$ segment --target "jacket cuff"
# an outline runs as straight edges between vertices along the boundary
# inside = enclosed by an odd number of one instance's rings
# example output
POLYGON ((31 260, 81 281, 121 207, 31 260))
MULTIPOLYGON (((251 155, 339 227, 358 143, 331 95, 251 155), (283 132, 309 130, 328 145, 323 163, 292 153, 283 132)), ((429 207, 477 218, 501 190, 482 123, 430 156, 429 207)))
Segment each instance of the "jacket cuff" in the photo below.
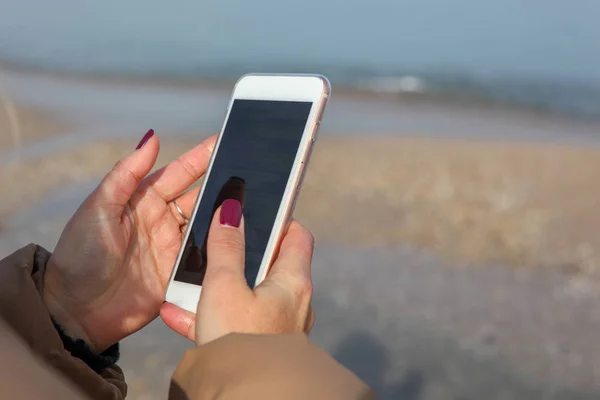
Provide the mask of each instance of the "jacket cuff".
POLYGON ((119 343, 113 345, 103 352, 99 354, 93 351, 87 343, 81 339, 74 339, 67 335, 62 327, 53 320, 53 323, 63 343, 65 350, 69 351, 73 357, 75 357, 81 360, 85 363, 93 370, 98 373, 114 365, 118 362, 120 356, 119 343))
POLYGON ((335 399, 354 400, 375 399, 368 386, 361 381, 351 372, 344 368, 325 352, 310 342, 305 334, 299 333, 264 335, 234 333, 227 335, 188 351, 179 365, 171 382, 169 398, 173 400, 205 399, 236 399, 241 398, 303 400, 331 400, 335 399))

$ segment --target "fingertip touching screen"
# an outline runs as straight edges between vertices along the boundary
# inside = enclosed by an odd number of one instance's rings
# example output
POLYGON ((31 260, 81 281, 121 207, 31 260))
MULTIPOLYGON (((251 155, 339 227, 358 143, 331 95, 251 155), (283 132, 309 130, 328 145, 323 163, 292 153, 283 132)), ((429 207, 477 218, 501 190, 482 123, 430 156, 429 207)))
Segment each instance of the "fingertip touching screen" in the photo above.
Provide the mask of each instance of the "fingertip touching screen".
POLYGON ((294 163, 313 103, 308 102, 235 99, 232 105, 229 116, 197 211, 174 279, 178 281, 198 285, 202 285, 207 265, 207 243, 208 231, 214 214, 225 199, 236 199, 242 203, 245 235, 245 276, 250 287, 254 286, 259 270, 294 163))

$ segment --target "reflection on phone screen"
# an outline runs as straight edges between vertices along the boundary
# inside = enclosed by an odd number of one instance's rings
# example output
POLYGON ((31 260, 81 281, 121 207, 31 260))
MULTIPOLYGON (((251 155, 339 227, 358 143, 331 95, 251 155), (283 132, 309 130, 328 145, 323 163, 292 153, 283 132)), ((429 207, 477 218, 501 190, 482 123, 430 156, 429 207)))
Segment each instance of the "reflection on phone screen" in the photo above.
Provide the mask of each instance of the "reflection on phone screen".
POLYGON ((206 271, 207 259, 206 246, 209 228, 214 214, 224 200, 232 198, 241 202, 243 210, 246 244, 245 276, 249 286, 253 287, 265 252, 299 146, 313 102, 266 101, 262 100, 234 100, 232 107, 218 150, 205 186, 203 195, 188 236, 177 272, 174 280, 201 285, 206 271))
MULTIPOLYGON (((207 256, 207 252, 206 248, 208 235, 205 235, 202 246, 198 247, 196 244, 200 242, 195 238, 193 229, 186 244, 182 259, 186 260, 187 271, 198 274, 199 279, 203 280, 206 269, 207 256)), ((245 181, 237 177, 230 177, 225 183, 219 192, 213 205, 211 215, 213 216, 221 204, 227 199, 236 199, 244 206, 245 181)))

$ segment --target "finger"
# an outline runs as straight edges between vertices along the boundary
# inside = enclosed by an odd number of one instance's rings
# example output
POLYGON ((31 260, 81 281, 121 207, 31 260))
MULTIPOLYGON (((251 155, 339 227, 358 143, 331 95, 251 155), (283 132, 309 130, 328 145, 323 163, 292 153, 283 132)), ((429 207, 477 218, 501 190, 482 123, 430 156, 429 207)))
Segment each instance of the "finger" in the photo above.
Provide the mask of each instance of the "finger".
POLYGON ((169 303, 163 303, 160 310, 160 315, 166 325, 179 334, 195 342, 195 327, 196 315, 173 304, 169 303))
POLYGON ((182 215, 183 211, 180 213, 178 208, 178 204, 179 203, 174 200, 170 202, 169 201, 168 205, 171 211, 171 212, 179 225, 182 226, 186 225, 188 221, 186 214, 182 215))
POLYGON ((311 305, 309 311, 306 321, 304 329, 304 332, 308 335, 311 331, 314 326, 316 319, 316 315, 313 307, 311 305))
POLYGON ((144 136, 133 153, 125 158, 118 161, 110 172, 105 176, 96 190, 92 198, 102 205, 108 204, 117 206, 122 210, 130 199, 137 189, 141 180, 146 176, 155 164, 159 150, 159 141, 151 128, 144 136))
POLYGON ((296 222, 292 221, 287 232, 282 241, 279 255, 266 279, 254 291, 259 297, 263 291, 275 286, 282 290, 299 309, 300 315, 307 315, 309 309, 312 296, 311 263, 314 244, 314 239, 311 233, 306 229, 296 222))
POLYGON ((169 164, 153 173, 144 183, 146 186, 150 187, 166 201, 170 201, 176 197, 204 175, 208 165, 216 142, 217 135, 211 137, 169 164))
POLYGON ((183 213, 186 221, 187 220, 191 219, 194 207, 197 200, 200 188, 195 188, 186 192, 169 203, 173 214, 180 224, 187 222, 183 220, 183 218, 173 203, 176 201, 177 204, 183 213))
POLYGON ((207 267, 206 274, 203 286, 205 290, 218 281, 225 283, 238 284, 245 283, 244 269, 245 257, 245 241, 243 227, 241 203, 234 199, 226 199, 215 213, 208 236, 207 243, 207 267))
POLYGON ((270 276, 298 281, 301 283, 311 279, 311 264, 314 248, 314 237, 307 229, 294 220, 290 224, 281 244, 277 259, 271 269, 270 276))

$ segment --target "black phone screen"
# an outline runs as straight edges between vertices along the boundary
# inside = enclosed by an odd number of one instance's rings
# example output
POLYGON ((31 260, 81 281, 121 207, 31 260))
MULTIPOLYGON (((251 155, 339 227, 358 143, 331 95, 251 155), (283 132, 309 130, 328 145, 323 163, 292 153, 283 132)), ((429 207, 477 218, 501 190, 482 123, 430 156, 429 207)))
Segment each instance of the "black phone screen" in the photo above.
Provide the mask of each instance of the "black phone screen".
POLYGON ((245 230, 245 275, 249 286, 253 287, 266 249, 308 118, 313 102, 272 101, 262 100, 246 100, 236 99, 233 103, 211 170, 206 182, 203 194, 174 279, 178 281, 199 285, 203 283, 207 262, 206 242, 210 225, 215 212, 224 200, 231 198, 239 200, 242 204, 245 230))

